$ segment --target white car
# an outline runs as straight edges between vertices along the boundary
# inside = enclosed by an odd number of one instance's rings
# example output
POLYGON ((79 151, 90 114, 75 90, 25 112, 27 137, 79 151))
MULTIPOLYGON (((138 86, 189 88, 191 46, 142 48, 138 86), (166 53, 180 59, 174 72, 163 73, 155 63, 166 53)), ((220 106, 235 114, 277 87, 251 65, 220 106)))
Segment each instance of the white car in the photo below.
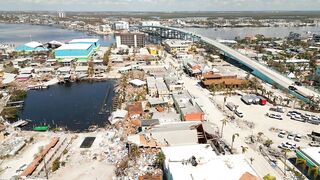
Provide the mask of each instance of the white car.
POLYGON ((283 138, 285 137, 286 133, 285 131, 280 131, 278 135, 278 137, 283 138))
POLYGON ((290 140, 294 138, 294 135, 291 133, 290 132, 287 136, 287 139, 291 139, 290 140))
POLYGON ((320 142, 317 142, 313 141, 309 143, 309 146, 314 147, 320 147, 320 142))
POLYGON ((295 138, 294 139, 295 141, 300 142, 302 137, 300 134, 296 134, 295 138))

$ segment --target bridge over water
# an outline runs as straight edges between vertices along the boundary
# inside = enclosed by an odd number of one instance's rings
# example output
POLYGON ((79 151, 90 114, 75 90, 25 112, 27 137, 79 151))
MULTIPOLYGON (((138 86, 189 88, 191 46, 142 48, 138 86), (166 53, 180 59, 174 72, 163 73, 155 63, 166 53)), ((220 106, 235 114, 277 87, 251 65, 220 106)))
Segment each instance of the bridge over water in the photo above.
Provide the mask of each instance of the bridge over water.
POLYGON ((187 40, 204 43, 214 47, 219 50, 221 54, 251 69, 251 73, 260 79, 283 90, 288 92, 294 95, 298 98, 306 102, 310 102, 309 98, 314 97, 320 97, 319 93, 306 87, 302 86, 297 86, 297 90, 293 91, 287 88, 295 82, 284 75, 244 55, 230 47, 223 44, 213 39, 208 38, 185 30, 171 27, 161 26, 139 26, 140 31, 144 32, 155 38, 160 41, 164 39, 178 39, 187 40))

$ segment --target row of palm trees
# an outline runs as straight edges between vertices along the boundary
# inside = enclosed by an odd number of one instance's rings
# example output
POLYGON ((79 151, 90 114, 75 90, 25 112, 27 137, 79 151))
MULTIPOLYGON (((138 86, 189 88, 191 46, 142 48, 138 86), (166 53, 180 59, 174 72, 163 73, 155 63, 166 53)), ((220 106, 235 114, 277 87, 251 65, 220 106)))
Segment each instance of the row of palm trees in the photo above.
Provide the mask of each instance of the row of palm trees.
MULTIPOLYGON (((319 170, 320 170, 318 166, 310 166, 312 167, 308 167, 307 176, 311 176, 311 174, 313 174, 313 178, 316 179, 317 179, 317 178, 319 174, 319 170)), ((295 161, 295 164, 300 166, 301 168, 302 166, 302 172, 306 172, 305 171, 307 167, 307 161, 305 159, 297 157, 295 161)))

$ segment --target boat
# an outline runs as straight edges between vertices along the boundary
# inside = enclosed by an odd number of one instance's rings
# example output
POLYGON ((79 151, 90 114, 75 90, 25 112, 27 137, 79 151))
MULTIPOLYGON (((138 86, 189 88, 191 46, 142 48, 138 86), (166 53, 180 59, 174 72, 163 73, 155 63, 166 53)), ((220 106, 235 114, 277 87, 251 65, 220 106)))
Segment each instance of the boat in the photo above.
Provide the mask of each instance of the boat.
POLYGON ((37 126, 32 129, 35 131, 46 131, 50 128, 47 126, 37 126))

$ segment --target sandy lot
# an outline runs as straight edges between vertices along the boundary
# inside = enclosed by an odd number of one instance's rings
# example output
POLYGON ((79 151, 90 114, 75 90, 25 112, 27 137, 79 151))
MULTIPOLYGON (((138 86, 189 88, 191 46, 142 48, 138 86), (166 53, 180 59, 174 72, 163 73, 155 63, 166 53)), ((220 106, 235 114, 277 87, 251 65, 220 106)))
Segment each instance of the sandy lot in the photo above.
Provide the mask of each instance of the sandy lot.
POLYGON ((69 180, 78 179, 82 180, 91 179, 102 180, 111 179, 114 174, 114 166, 107 163, 99 154, 103 153, 103 148, 99 147, 103 139, 103 132, 98 133, 83 133, 77 134, 78 138, 74 139, 73 143, 69 146, 67 154, 62 156, 60 161, 66 162, 64 167, 62 166, 55 172, 50 175, 50 179, 54 179, 58 180, 63 179, 69 180), (80 146, 85 137, 97 137, 90 148, 80 148, 80 146), (92 158, 96 156, 96 159, 92 158))
POLYGON ((50 143, 50 138, 44 137, 36 137, 33 142, 35 142, 27 145, 15 156, 6 160, 1 164, 1 168, 5 169, 0 176, 0 179, 9 179, 13 176, 15 175, 19 175, 23 171, 17 172, 15 171, 25 164, 25 168, 33 161, 36 154, 40 152, 40 148, 45 146, 50 143))

